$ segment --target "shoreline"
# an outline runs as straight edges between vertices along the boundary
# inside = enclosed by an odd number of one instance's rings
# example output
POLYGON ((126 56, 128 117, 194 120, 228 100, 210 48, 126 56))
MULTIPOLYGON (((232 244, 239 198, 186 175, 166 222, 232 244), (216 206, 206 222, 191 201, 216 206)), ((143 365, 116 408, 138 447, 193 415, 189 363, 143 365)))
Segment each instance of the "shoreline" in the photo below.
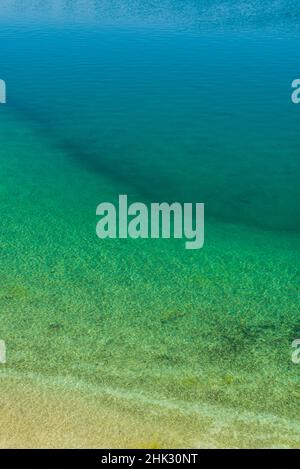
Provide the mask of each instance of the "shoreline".
POLYGON ((29 376, 10 373, 6 376, 0 375, 1 396, 0 417, 5 433, 1 431, 0 448, 141 448, 145 449, 178 448, 298 448, 300 444, 300 422, 270 415, 256 414, 249 412, 240 412, 206 404, 190 404, 178 401, 151 399, 142 393, 127 393, 120 390, 104 389, 71 379, 45 379, 39 375, 29 376))

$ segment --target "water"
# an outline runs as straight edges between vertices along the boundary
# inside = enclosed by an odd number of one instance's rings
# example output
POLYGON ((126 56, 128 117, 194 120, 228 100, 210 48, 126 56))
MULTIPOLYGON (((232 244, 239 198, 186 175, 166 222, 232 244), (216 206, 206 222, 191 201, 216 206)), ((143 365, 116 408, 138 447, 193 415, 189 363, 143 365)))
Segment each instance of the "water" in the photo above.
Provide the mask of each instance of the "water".
MULTIPOLYGON (((81 382, 87 396, 91 385, 101 403, 105 392, 132 403, 125 423, 139 421, 140 433, 150 432, 146 445, 154 438, 158 446, 299 446, 299 370, 291 361, 291 342, 300 335, 298 287, 299 234, 299 108, 291 103, 291 83, 299 71, 298 2, 238 2, 211 1, 157 2, 53 2, 2 2, 0 9, 0 78, 7 80, 8 104, 0 107, 1 269, 1 338, 6 340, 9 357, 0 374, 9 389, 11 377, 54 384, 68 390, 71 382, 81 382), (187 252, 180 241, 120 240, 101 242, 95 236, 95 209, 98 203, 117 199, 118 193, 128 193, 133 201, 198 201, 206 203, 206 247, 198 252, 187 252), (163 425, 155 426, 163 403, 170 413, 163 425), (186 419, 192 414, 193 433, 188 433, 186 419), (158 417, 148 422, 149 409, 158 417)), ((32 409, 29 418, 32 426, 39 421, 32 409)), ((118 403, 109 404, 119 419, 118 403)), ((89 400, 84 407, 89 413, 92 405, 89 400)), ((129 444, 121 435, 118 444, 129 444)), ((24 442, 24 429, 17 438, 24 442)))

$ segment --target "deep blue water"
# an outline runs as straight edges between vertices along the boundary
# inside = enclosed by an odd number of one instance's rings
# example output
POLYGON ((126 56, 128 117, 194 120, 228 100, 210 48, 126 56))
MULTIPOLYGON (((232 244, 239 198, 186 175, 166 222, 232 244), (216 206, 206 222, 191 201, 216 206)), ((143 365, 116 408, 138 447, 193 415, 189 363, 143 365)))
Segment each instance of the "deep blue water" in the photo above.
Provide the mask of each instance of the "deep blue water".
POLYGON ((22 2, 4 2, 1 26, 1 74, 9 84, 8 98, 16 111, 29 119, 58 146, 62 147, 76 163, 94 172, 105 173, 123 183, 132 185, 140 196, 157 200, 197 200, 206 202, 208 217, 283 230, 299 230, 299 108, 291 103, 291 82, 299 73, 299 40, 296 35, 299 6, 297 2, 193 2, 151 2, 151 6, 146 2, 100 2, 76 2, 44 2, 42 6, 29 2, 25 15, 22 2))

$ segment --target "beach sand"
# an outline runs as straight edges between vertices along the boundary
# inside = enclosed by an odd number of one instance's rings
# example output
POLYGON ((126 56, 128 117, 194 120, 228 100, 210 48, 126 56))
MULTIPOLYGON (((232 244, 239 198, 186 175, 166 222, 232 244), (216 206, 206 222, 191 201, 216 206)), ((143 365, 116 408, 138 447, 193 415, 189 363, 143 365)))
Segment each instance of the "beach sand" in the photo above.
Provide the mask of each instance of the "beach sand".
POLYGON ((38 377, 19 377, 0 378, 1 398, 0 415, 1 421, 0 448, 143 448, 147 449, 164 448, 298 448, 300 443, 300 427, 298 422, 272 416, 236 412, 212 406, 198 405, 185 406, 183 402, 154 401, 143 394, 128 394, 116 391, 95 389, 77 381, 51 380, 46 381, 38 377))

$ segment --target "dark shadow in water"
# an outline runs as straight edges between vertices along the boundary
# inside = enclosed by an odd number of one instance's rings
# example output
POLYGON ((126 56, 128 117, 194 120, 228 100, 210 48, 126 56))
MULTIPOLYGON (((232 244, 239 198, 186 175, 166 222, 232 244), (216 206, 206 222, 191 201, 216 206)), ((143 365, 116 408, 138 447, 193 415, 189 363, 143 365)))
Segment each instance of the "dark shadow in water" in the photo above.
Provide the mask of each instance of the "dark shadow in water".
POLYGON ((18 100, 18 103, 11 100, 10 104, 14 112, 18 114, 27 121, 33 122, 35 127, 43 137, 47 139, 52 146, 63 151, 65 155, 85 169, 95 174, 100 174, 108 177, 122 186, 128 191, 128 186, 131 186, 143 199, 151 201, 155 199, 159 200, 159 196, 154 189, 152 192, 147 184, 139 183, 141 178, 133 176, 133 172, 126 172, 126 161, 123 167, 118 164, 113 164, 105 157, 101 158, 101 149, 92 149, 87 143, 82 144, 78 141, 68 139, 57 130, 57 122, 52 120, 50 116, 46 116, 42 113, 18 100))
POLYGON ((189 194, 183 199, 182 194, 178 198, 178 187, 176 182, 172 181, 166 172, 159 173, 159 169, 154 173, 147 173, 147 170, 142 170, 135 163, 125 158, 120 158, 122 147, 118 148, 115 159, 113 146, 108 148, 108 153, 106 157, 107 147, 101 155, 101 147, 97 148, 85 140, 82 144, 79 140, 67 138, 62 134, 63 128, 57 124, 56 120, 19 100, 14 102, 10 101, 14 111, 26 121, 33 122, 35 128, 48 140, 50 145, 64 152, 67 157, 95 175, 99 174, 106 176, 120 185, 120 190, 129 195, 135 195, 146 202, 177 202, 205 201, 210 210, 206 215, 206 219, 215 220, 219 222, 232 223, 267 230, 283 231, 295 234, 299 232, 299 226, 295 220, 290 221, 289 214, 283 214, 282 219, 279 221, 271 217, 269 225, 261 213, 258 217, 252 216, 247 217, 251 201, 247 196, 247 191, 239 198, 224 200, 218 207, 214 207, 214 194, 207 193, 203 195, 198 192, 198 188, 189 187, 189 194), (130 186, 130 194, 127 192, 130 186))

